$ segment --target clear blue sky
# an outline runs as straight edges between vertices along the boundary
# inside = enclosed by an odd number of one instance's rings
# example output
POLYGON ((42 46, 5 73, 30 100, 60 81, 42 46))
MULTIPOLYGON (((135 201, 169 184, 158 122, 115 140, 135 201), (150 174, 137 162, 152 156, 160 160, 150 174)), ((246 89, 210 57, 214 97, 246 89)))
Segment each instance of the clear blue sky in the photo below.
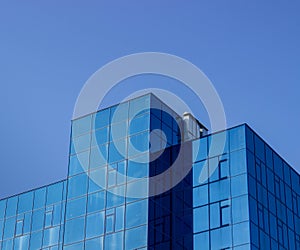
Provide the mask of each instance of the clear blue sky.
POLYGON ((229 127, 246 122, 251 126, 296 169, 300 170, 299 154, 300 150, 300 113, 299 109, 300 89, 300 1, 263 1, 259 0, 193 1, 143 1, 139 0, 127 1, 31 1, 23 1, 5 0, 0 2, 0 110, 1 114, 0 135, 0 198, 66 178, 67 171, 70 125, 74 104, 80 89, 91 74, 106 63, 121 56, 136 52, 157 51, 174 54, 185 58, 195 64, 204 71, 214 84, 224 103, 229 127))

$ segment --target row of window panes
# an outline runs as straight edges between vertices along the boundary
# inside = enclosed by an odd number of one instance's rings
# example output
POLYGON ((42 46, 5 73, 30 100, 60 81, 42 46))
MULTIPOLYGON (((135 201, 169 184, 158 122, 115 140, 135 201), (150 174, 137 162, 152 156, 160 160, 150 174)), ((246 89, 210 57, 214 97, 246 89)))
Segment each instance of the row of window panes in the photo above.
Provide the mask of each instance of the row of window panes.
POLYGON ((255 173, 255 165, 253 164, 254 160, 254 154, 261 162, 263 164, 282 180, 299 194, 300 194, 300 176, 276 153, 257 135, 252 132, 248 127, 247 130, 247 148, 251 151, 250 155, 252 163, 253 171, 250 171, 253 177, 259 176, 259 174, 255 173))
POLYGON ((21 214, 30 211, 38 209, 52 204, 59 203, 65 199, 65 182, 61 182, 56 184, 30 192, 26 193, 6 199, 0 201, 0 219, 16 216, 17 214, 21 214))
POLYGON ((150 97, 145 96, 141 98, 120 104, 107 109, 102 110, 92 115, 89 115, 79 119, 72 121, 72 137, 75 137, 89 131, 93 129, 101 128, 107 126, 111 123, 116 123, 124 120, 133 118, 133 116, 137 116, 149 111, 150 105, 150 97), (118 110, 117 116, 113 115, 117 108, 117 112, 118 110))
POLYGON ((3 240, 9 239, 15 237, 21 236, 32 232, 41 230, 57 226, 63 223, 64 209, 65 208, 64 204, 59 204, 53 206, 47 207, 47 210, 42 209, 20 215, 16 217, 11 217, 0 221, 0 235, 3 235, 3 240), (3 234, 1 233, 3 229, 3 234))
POLYGON ((77 243, 69 245, 64 246, 64 249, 68 250, 81 249, 92 250, 96 249, 99 250, 106 249, 104 250, 119 249, 123 249, 128 250, 135 249, 146 250, 147 240, 147 226, 143 226, 124 231, 126 232, 121 232, 110 234, 103 236, 87 240, 77 243))
POLYGON ((286 222, 289 214, 294 214, 294 216, 299 216, 299 200, 295 197, 292 195, 287 201, 280 199, 266 189, 262 187, 259 183, 256 183, 254 179, 250 176, 249 177, 249 194, 267 209, 278 217, 283 221, 286 222))
POLYGON ((204 160, 210 157, 213 157, 238 150, 244 149, 246 148, 245 126, 240 126, 227 131, 221 132, 207 136, 197 140, 193 141, 193 161, 195 162, 204 160), (214 147, 210 149, 210 145, 215 142, 218 146, 224 144, 224 148, 223 150, 219 147, 214 147), (224 141, 225 138, 225 143, 224 141))

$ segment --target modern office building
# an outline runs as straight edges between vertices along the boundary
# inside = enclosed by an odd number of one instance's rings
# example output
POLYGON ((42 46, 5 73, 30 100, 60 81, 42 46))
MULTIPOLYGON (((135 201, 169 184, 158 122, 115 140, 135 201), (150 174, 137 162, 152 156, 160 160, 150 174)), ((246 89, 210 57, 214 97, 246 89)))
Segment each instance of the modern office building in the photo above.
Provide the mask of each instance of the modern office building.
POLYGON ((72 129, 69 160, 69 170, 66 180, 14 196, 0 200, 0 249, 4 250, 13 249, 17 250, 36 249, 56 250, 61 249, 71 250, 96 249, 116 250, 143 249, 204 249, 243 249, 300 249, 300 176, 250 128, 245 124, 209 135, 204 126, 188 113, 181 117, 151 93, 108 108, 72 121, 72 129))

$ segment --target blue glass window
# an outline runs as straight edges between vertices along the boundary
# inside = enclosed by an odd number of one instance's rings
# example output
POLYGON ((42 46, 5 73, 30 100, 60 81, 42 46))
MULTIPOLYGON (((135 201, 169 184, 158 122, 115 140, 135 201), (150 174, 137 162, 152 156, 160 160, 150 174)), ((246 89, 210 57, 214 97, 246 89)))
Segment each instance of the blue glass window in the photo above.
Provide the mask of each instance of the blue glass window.
POLYGON ((120 249, 124 248, 123 247, 123 232, 118 232, 120 233, 115 233, 106 235, 105 238, 105 250, 120 249))
POLYGON ((73 120, 72 125, 72 136, 73 138, 85 133, 89 132, 91 129, 91 117, 90 115, 76 120, 73 120))
POLYGON ((88 195, 87 212, 89 213, 99 211, 104 209, 105 205, 105 194, 107 194, 103 191, 101 192, 95 193, 88 195))
POLYGON ((33 192, 29 192, 24 194, 23 194, 19 196, 18 209, 18 213, 23 213, 32 210, 33 204, 33 192))
POLYGON ((107 171, 105 167, 98 169, 89 173, 89 179, 88 192, 90 193, 99 191, 104 190, 102 189, 106 187, 106 171, 107 171))
POLYGON ((110 109, 105 109, 103 110, 102 110, 93 115, 93 119, 92 124, 93 129, 96 129, 108 126, 109 125, 110 115, 110 109))
POLYGON ((226 180, 223 180, 209 184, 210 186, 210 202, 214 202, 222 200, 228 199, 230 195, 230 183, 228 179, 224 179, 226 180))
POLYGON ((209 228, 209 213, 208 206, 205 206, 201 207, 194 209, 194 224, 193 222, 194 227, 194 231, 195 233, 208 230, 209 228))
POLYGON ((143 247, 147 245, 147 227, 145 226, 141 226, 143 227, 138 227, 133 229, 127 230, 125 232, 125 250, 133 249, 137 249, 143 247))
POLYGON ((143 113, 151 111, 150 110, 150 95, 146 95, 132 100, 129 103, 129 118, 131 118, 135 116, 143 113))
POLYGON ((146 132, 142 133, 129 137, 128 154, 129 157, 133 156, 138 154, 145 153, 149 150, 149 132, 146 132))
POLYGON ((102 144, 104 145, 100 145, 91 149, 90 160, 90 168, 93 169, 107 164, 108 154, 108 144, 102 144))
POLYGON ((104 212, 99 212, 101 213, 92 214, 87 216, 86 231, 86 238, 91 238, 103 235, 104 233, 104 212))
POLYGON ((104 128, 94 131, 94 133, 92 133, 92 141, 91 145, 92 147, 94 146, 108 143, 109 127, 104 127, 104 128))
POLYGON ((30 239, 30 249, 40 249, 42 248, 43 232, 44 231, 38 231, 40 232, 35 232, 31 234, 30 239))
POLYGON ((126 151, 126 140, 120 140, 112 142, 109 145, 109 163, 110 163, 116 162, 124 160, 127 154, 126 151))
POLYGON ((56 226, 58 227, 54 227, 44 230, 43 246, 46 247, 52 246, 58 244, 59 242, 60 230, 60 226, 56 226))
POLYGON ((90 147, 91 135, 90 133, 74 138, 72 142, 72 144, 73 144, 71 148, 71 154, 76 154, 83 151, 88 149, 90 147))
POLYGON ((141 225, 147 223, 148 215, 148 202, 147 200, 143 200, 141 201, 135 202, 127 205, 126 210, 126 228, 129 228, 141 225))
POLYGON ((249 222, 245 222, 241 223, 233 225, 233 237, 234 245, 240 245, 245 244, 250 242, 250 235, 249 222))
POLYGON ((82 241, 84 239, 84 235, 85 221, 84 217, 80 217, 82 218, 77 218, 66 222, 65 227, 65 239, 64 243, 67 244, 71 243, 76 242, 82 241))
POLYGON ((231 175, 233 176, 241 174, 246 173, 247 169, 246 158, 246 151, 244 150, 241 150, 237 151, 230 153, 230 159, 231 175))
POLYGON ((83 197, 78 199, 70 200, 67 202, 66 213, 66 218, 69 219, 76 217, 78 217, 84 214, 85 214, 86 208, 86 196, 83 197))
POLYGON ((111 111, 110 120, 111 123, 115 123, 126 120, 128 119, 128 115, 129 103, 127 100, 127 102, 121 103, 110 108, 111 111))
POLYGON ((208 148, 207 137, 205 137, 198 140, 193 141, 193 160, 194 162, 203 160, 207 158, 208 154, 208 148))
POLYGON ((208 137, 208 150, 209 150, 208 154, 210 158, 213 157, 221 155, 229 152, 228 142, 228 138, 227 131, 222 132, 218 133, 212 135, 208 137), (214 140, 214 145, 211 149, 211 145, 214 140), (224 148, 221 148, 222 145, 224 145, 224 148))
POLYGON ((115 123, 117 124, 112 124, 110 130, 110 141, 114 141, 118 140, 127 136, 127 132, 128 128, 127 121, 123 121, 125 122, 115 123))
POLYGON ((249 220, 248 201, 248 196, 246 195, 232 199, 232 214, 233 222, 234 224, 248 220, 249 220))
POLYGON ((14 217, 7 219, 5 221, 4 227, 3 240, 10 239, 8 238, 13 238, 14 236, 15 230, 16 218, 14 217))
POLYGON ((245 174, 241 175, 231 178, 231 196, 234 197, 242 195, 247 194, 248 191, 247 176, 248 175, 245 174))
POLYGON ((6 204, 6 200, 0 200, 0 220, 4 218, 5 214, 6 204))
POLYGON ((88 168, 89 156, 90 152, 88 151, 84 152, 83 152, 77 155, 74 155, 70 157, 69 168, 69 174, 70 176, 78 174, 83 172, 87 170, 88 168))
POLYGON ((48 205, 63 201, 62 200, 64 184, 63 182, 61 182, 48 186, 47 191, 47 200, 46 204, 48 205))
POLYGON ((207 161, 200 161, 202 162, 195 163, 193 166, 193 185, 195 186, 207 183, 208 181, 208 166, 207 161))
POLYGON ((210 249, 209 246, 209 232, 202 232, 204 233, 195 234, 194 237, 194 249, 208 250, 210 249))
POLYGON ((143 157, 143 158, 135 158, 128 161, 128 170, 127 175, 131 177, 139 178, 148 176, 149 168, 149 163, 141 163, 139 160, 141 159, 141 162, 146 156, 148 159, 148 155, 144 156, 143 157))
POLYGON ((149 130, 150 122, 150 116, 148 112, 147 114, 146 114, 139 116, 133 118, 130 122, 129 130, 129 134, 131 135, 147 130, 149 130))
POLYGON ((16 196, 14 197, 12 197, 7 200, 6 214, 6 218, 7 217, 15 216, 16 215, 17 207, 18 197, 16 196))
POLYGON ((85 250, 95 250, 95 249, 99 250, 103 250, 103 237, 97 237, 99 238, 90 239, 92 240, 87 240, 85 243, 85 250))
POLYGON ((120 186, 115 188, 107 190, 107 200, 106 207, 109 208, 116 206, 120 206, 120 205, 124 204, 125 200, 125 188, 124 186, 120 186))
POLYGON ((44 218, 45 210, 43 209, 39 210, 37 210, 33 212, 32 219, 32 231, 36 231, 41 230, 44 226, 44 218))
POLYGON ((83 174, 77 175, 73 177, 69 178, 68 193, 68 198, 72 198, 80 196, 86 194, 87 190, 88 177, 87 176, 84 172, 83 174))
POLYGON ((36 209, 41 208, 45 206, 46 198, 46 188, 40 188, 42 189, 38 189, 34 191, 35 195, 34 193, 34 209, 36 209))
POLYGON ((229 131, 230 135, 230 151, 233 151, 245 148, 246 147, 245 138, 245 126, 241 126, 234 128, 229 131))
POLYGON ((25 235, 25 236, 18 237, 14 239, 14 249, 28 249, 29 245, 29 237, 30 239, 29 235, 25 235))
POLYGON ((211 232, 210 237, 211 235, 211 249, 223 249, 230 248, 232 243, 231 230, 232 229, 228 226, 226 227, 221 227, 221 228, 210 231, 211 232))
POLYGON ((208 185, 202 185, 204 186, 200 186, 193 189, 193 206, 195 207, 204 205, 208 204, 208 185))

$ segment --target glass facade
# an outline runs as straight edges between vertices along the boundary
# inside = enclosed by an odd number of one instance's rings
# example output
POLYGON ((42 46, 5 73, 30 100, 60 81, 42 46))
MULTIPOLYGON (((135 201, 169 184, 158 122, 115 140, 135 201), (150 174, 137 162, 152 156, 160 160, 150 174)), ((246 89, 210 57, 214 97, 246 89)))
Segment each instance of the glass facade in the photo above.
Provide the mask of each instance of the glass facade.
POLYGON ((254 132, 246 124, 188 142, 182 141, 183 119, 153 95, 149 94, 122 103, 72 121, 68 176, 66 180, 9 198, 0 200, 0 249, 75 249, 197 249, 300 249, 300 194, 299 175, 254 132), (191 169, 185 177, 171 189, 161 194, 148 197, 151 192, 170 180, 160 183, 148 182, 149 178, 163 173, 176 161, 191 169), (226 134, 226 142, 222 154, 210 149, 213 140, 219 144, 226 134), (138 192, 144 195, 134 197, 130 194, 138 192), (180 157, 180 150, 184 150, 184 156, 180 157), (199 177, 204 174, 209 177, 205 179, 199 177))

